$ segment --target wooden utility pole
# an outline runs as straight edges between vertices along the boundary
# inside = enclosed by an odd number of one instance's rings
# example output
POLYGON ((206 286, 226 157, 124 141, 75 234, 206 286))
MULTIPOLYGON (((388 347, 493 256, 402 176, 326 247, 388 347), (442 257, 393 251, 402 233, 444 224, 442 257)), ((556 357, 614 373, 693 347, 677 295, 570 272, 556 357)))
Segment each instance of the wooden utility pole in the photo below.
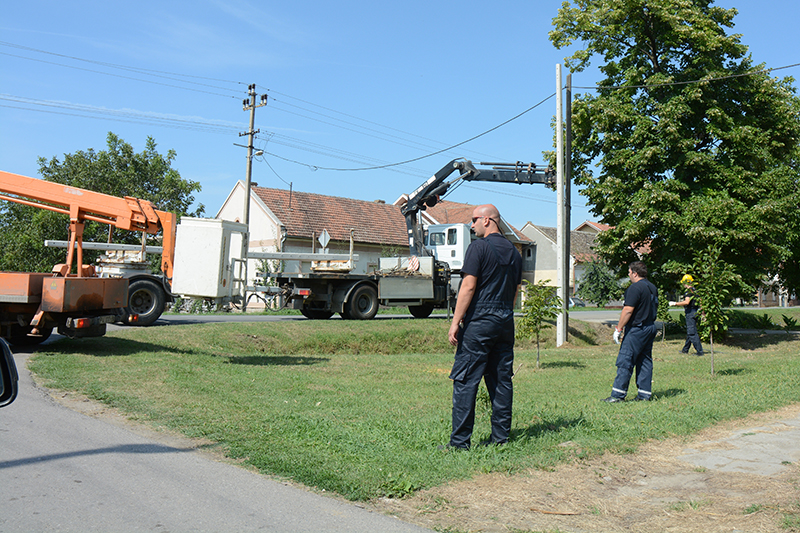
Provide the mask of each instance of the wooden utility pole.
POLYGON ((249 230, 250 214, 251 184, 253 151, 254 149, 254 137, 260 130, 254 129, 255 119, 255 111, 257 107, 265 106, 268 98, 266 94, 261 95, 259 104, 257 102, 256 85, 251 83, 248 88, 248 93, 249 97, 243 101, 243 110, 250 111, 249 128, 247 132, 240 133, 240 136, 248 136, 247 153, 244 214, 243 221, 247 227, 247 231, 243 237, 242 248, 243 273, 242 312, 246 312, 247 298, 248 262, 247 256, 249 251, 250 232, 249 230))

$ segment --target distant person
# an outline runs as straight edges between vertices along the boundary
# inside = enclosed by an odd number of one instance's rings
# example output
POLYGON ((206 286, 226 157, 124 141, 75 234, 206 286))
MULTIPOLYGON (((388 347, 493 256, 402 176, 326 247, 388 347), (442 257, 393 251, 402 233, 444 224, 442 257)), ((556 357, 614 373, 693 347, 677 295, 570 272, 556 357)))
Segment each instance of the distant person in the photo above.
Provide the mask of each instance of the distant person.
POLYGON ((453 381, 452 432, 447 448, 469 449, 474 425, 476 398, 480 382, 484 379, 492 406, 490 443, 500 445, 508 442, 512 418, 513 387, 512 383, 515 333, 513 310, 518 288, 521 283, 522 259, 514 245, 505 238, 499 228, 500 214, 495 206, 488 204, 476 207, 473 212, 472 226, 478 238, 468 247, 461 272, 462 278, 451 326, 448 334, 450 343, 458 348, 450 377, 453 381))
POLYGON ((682 301, 670 302, 670 305, 680 306, 684 307, 687 336, 684 346, 680 352, 687 355, 691 346, 694 346, 696 356, 703 356, 704 352, 699 335, 697 327, 697 315, 699 308, 693 284, 693 277, 687 274, 682 277, 681 281, 685 290, 682 301))
POLYGON ((602 401, 613 403, 625 401, 630 380, 635 368, 638 393, 634 400, 641 401, 649 401, 652 397, 652 374, 653 368, 652 347, 657 331, 655 324, 658 305, 658 290, 647 278, 648 273, 646 265, 639 260, 629 264, 628 274, 632 283, 625 292, 623 308, 613 336, 614 341, 619 344, 622 339, 616 363, 617 374, 612 387, 611 395, 602 401))

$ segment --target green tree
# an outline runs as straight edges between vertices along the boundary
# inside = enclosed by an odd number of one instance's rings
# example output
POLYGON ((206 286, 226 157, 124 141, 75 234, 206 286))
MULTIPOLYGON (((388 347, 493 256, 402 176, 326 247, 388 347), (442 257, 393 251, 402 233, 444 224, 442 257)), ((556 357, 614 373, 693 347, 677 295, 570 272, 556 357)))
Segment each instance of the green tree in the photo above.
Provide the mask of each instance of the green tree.
MULTIPOLYGON (((169 211, 182 215, 199 216, 205 211, 201 203, 194 211, 188 212, 194 200, 193 193, 201 189, 200 183, 183 179, 171 165, 177 154, 172 149, 165 155, 157 153, 155 139, 148 137, 143 151, 137 154, 132 146, 110 132, 107 137, 107 149, 97 152, 92 149, 64 155, 63 162, 55 157, 49 160, 39 158, 39 172, 46 180, 120 197, 128 196, 149 200, 160 210, 169 211)), ((44 240, 66 240, 69 233, 69 221, 67 216, 38 208, 4 201, 0 209, 0 269, 12 271, 49 271, 53 265, 64 261, 65 250, 44 247, 44 240)), ((109 226, 99 223, 87 222, 84 232, 84 240, 106 242, 108 238, 109 226)), ((119 232, 114 235, 114 242, 136 244, 140 242, 141 236, 132 232, 119 232)), ((94 254, 87 252, 84 261, 88 263, 94 259, 94 254)))
POLYGON ((603 76, 595 93, 580 95, 573 104, 573 174, 597 216, 613 228, 598 235, 598 251, 612 264, 628 264, 638 249, 648 263, 675 277, 691 267, 695 251, 720 246, 720 260, 734 268, 748 285, 754 285, 790 255, 792 238, 797 239, 800 196, 797 149, 800 138, 799 107, 792 78, 777 79, 753 62, 738 34, 728 33, 737 10, 715 7, 712 0, 627 0, 619 3, 602 0, 577 0, 562 4, 549 37, 558 49, 574 45, 579 48, 565 61, 572 72, 582 72, 596 54, 605 62, 598 67, 603 76))
POLYGON ((580 297, 594 303, 600 307, 604 307, 609 301, 619 299, 622 295, 623 291, 619 281, 612 270, 606 264, 601 261, 591 261, 586 266, 585 271, 577 288, 577 292, 580 297))
POLYGON ((540 365, 540 334, 543 329, 550 326, 544 322, 556 318, 561 311, 562 301, 555 291, 553 287, 547 285, 551 280, 540 280, 536 285, 524 280, 524 300, 522 306, 522 316, 516 325, 516 334, 519 339, 535 337, 537 346, 537 369, 540 365))
POLYGON ((710 343, 711 365, 711 373, 714 374, 714 338, 721 340, 726 336, 729 317, 724 308, 731 302, 731 294, 740 288, 741 277, 734 273, 732 266, 721 260, 722 250, 717 246, 713 246, 709 249, 696 253, 694 270, 696 274, 695 285, 695 291, 699 301, 701 321, 699 330, 702 337, 710 343))

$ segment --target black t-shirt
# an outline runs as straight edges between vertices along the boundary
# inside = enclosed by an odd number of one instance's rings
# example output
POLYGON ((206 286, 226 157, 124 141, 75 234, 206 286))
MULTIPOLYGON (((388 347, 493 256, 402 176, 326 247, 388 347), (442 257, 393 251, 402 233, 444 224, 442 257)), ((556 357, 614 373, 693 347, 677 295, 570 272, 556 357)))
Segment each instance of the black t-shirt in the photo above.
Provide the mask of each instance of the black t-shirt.
POLYGON ((624 306, 634 307, 633 314, 628 324, 632 326, 649 325, 655 321, 658 305, 658 292, 656 287, 645 278, 643 278, 638 281, 630 285, 625 294, 624 306))
POLYGON ((685 298, 690 298, 689 303, 684 307, 686 314, 697 310, 698 306, 696 300, 696 295, 694 289, 691 287, 686 290, 686 292, 683 297, 685 301, 685 298))
POLYGON ((501 235, 497 233, 492 233, 483 238, 473 241, 468 248, 465 257, 464 264, 461 270, 462 275, 474 275, 477 279, 476 291, 472 299, 470 309, 478 303, 495 303, 512 309, 517 288, 521 282, 522 260, 514 245, 501 235))

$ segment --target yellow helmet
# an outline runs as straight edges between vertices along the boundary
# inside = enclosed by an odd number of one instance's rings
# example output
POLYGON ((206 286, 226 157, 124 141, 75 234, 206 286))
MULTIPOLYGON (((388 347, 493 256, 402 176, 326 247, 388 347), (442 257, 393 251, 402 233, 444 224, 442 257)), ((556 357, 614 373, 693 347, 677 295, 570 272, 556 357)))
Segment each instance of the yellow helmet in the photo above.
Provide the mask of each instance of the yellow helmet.
POLYGON ((693 281, 694 281, 692 276, 688 274, 686 274, 682 277, 681 282, 682 283, 693 283, 693 281))

